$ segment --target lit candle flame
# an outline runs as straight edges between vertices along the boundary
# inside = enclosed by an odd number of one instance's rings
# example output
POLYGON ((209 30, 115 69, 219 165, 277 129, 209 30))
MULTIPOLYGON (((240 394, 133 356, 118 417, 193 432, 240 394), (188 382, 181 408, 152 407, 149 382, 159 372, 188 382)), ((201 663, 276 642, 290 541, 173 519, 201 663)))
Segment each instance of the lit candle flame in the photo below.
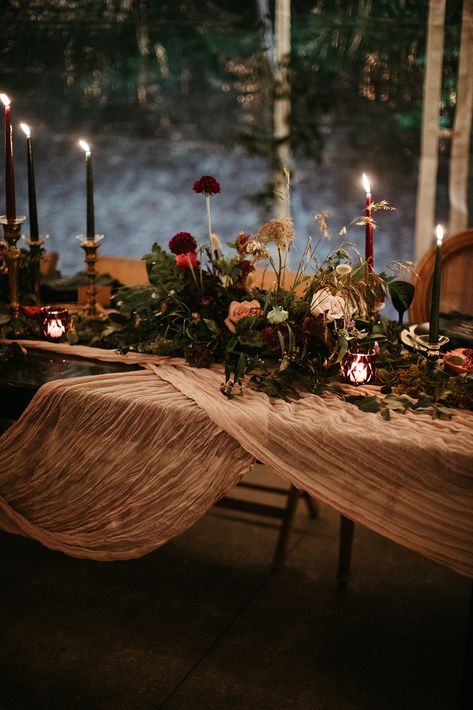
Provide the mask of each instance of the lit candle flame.
POLYGON ((436 231, 437 245, 441 247, 444 236, 444 232, 443 228, 439 223, 436 228, 436 231))
POLYGON ((61 338, 64 334, 66 329, 64 323, 59 319, 54 319, 49 321, 47 325, 47 333, 48 337, 53 338, 61 338))
POLYGON ((31 131, 29 127, 26 123, 20 123, 20 126, 28 139, 31 135, 31 131))
POLYGON ((366 193, 367 194, 371 194, 370 185, 367 175, 364 173, 363 172, 362 178, 363 186, 366 193))
POLYGON ((0 93, 0 99, 4 105, 6 107, 10 105, 11 101, 9 97, 5 94, 4 93, 0 93))
POLYGON ((78 145, 84 150, 87 155, 87 153, 90 154, 91 152, 91 151, 90 147, 87 142, 82 139, 80 139, 78 145))
POLYGON ((349 378, 351 382, 358 384, 362 384, 366 382, 368 378, 368 369, 366 363, 360 360, 353 362, 350 368, 349 373, 349 378))

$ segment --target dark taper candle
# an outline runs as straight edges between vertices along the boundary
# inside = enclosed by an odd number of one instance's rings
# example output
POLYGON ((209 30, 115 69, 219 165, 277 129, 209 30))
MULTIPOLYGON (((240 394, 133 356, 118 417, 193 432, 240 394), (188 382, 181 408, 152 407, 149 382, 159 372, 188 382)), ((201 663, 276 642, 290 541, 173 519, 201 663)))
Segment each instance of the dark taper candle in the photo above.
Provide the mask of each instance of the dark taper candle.
POLYGON ((86 184, 87 206, 87 234, 86 232, 87 239, 92 240, 95 238, 95 225, 94 206, 93 183, 93 176, 91 152, 89 145, 85 141, 81 140, 79 142, 80 147, 84 150, 86 161, 86 184))
POLYGON ((365 173, 363 173, 363 185, 366 193, 365 210, 365 216, 367 219, 365 226, 365 259, 370 273, 373 273, 374 269, 373 235, 373 227, 371 223, 372 212, 371 208, 372 202, 372 198, 370 190, 370 185, 367 177, 365 173))
POLYGON ((31 241, 39 241, 39 236, 36 193, 35 180, 34 165, 32 141, 30 129, 28 125, 22 122, 20 125, 26 137, 27 143, 27 164, 28 186, 29 221, 30 223, 30 237, 31 241))
POLYGON ((436 232, 437 240, 433 278, 429 329, 429 344, 437 344, 439 339, 439 309, 440 297, 441 275, 441 250, 444 233, 441 225, 437 225, 436 232))
POLYGON ((12 220, 16 219, 15 186, 14 177, 13 148, 13 135, 11 123, 11 102, 8 96, 2 93, 0 99, 4 105, 5 109, 5 183, 6 205, 6 216, 8 220, 12 220))

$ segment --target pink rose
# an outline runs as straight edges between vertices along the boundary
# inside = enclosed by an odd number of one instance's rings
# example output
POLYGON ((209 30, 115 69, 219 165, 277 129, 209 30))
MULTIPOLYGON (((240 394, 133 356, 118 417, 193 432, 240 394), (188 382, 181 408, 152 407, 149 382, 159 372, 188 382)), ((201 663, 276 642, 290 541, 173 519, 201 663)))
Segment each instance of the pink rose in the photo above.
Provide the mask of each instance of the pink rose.
POLYGON ((195 268, 197 265, 197 254, 195 251, 181 254, 176 254, 175 257, 176 265, 181 268, 191 268, 189 267, 195 268))
POLYGON ((263 315, 263 311, 260 306, 259 302, 256 299, 251 301, 244 301, 242 302, 232 301, 230 305, 227 319, 224 320, 227 327, 231 332, 236 333, 235 324, 243 318, 251 316, 252 317, 260 317, 263 315))

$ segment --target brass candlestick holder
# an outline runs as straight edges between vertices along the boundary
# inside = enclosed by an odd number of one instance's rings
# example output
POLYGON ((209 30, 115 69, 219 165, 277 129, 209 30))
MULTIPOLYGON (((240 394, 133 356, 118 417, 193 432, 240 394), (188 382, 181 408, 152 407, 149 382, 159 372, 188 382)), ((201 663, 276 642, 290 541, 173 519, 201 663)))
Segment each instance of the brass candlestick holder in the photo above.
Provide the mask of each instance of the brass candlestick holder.
POLYGON ((94 239, 87 238, 83 234, 77 237, 81 242, 81 246, 84 250, 87 269, 88 286, 87 291, 87 304, 85 310, 85 316, 89 318, 95 318, 99 317, 99 313, 97 309, 97 299, 96 276, 97 274, 95 266, 97 259, 97 252, 100 242, 103 238, 103 235, 95 235, 94 239))
POLYGON ((27 239, 25 236, 25 241, 29 248, 32 267, 32 281, 31 285, 38 303, 41 303, 40 292, 40 262, 42 254, 42 247, 49 235, 40 235, 39 239, 27 239))
POLYGON ((8 246, 4 253, 4 257, 8 270, 10 305, 13 317, 18 318, 20 313, 19 292, 19 261, 21 257, 21 251, 16 247, 17 242, 20 237, 21 226, 27 217, 21 216, 14 219, 9 219, 3 215, 0 219, 4 232, 4 238, 8 246))

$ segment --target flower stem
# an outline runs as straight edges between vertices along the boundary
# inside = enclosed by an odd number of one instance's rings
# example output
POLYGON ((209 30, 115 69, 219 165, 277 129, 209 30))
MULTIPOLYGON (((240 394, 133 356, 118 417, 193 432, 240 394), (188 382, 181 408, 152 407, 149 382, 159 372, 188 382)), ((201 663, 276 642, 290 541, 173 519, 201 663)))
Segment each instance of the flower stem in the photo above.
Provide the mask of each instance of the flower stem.
POLYGON ((210 252, 211 257, 212 255, 212 240, 211 236, 212 232, 211 221, 211 212, 210 199, 210 195, 205 195, 206 201, 207 212, 208 224, 209 244, 210 252))
POLYGON ((186 253, 186 257, 188 261, 190 270, 192 274, 193 279, 197 288, 198 290, 199 288, 198 283, 196 277, 194 269, 191 262, 190 256, 187 254, 186 253))

